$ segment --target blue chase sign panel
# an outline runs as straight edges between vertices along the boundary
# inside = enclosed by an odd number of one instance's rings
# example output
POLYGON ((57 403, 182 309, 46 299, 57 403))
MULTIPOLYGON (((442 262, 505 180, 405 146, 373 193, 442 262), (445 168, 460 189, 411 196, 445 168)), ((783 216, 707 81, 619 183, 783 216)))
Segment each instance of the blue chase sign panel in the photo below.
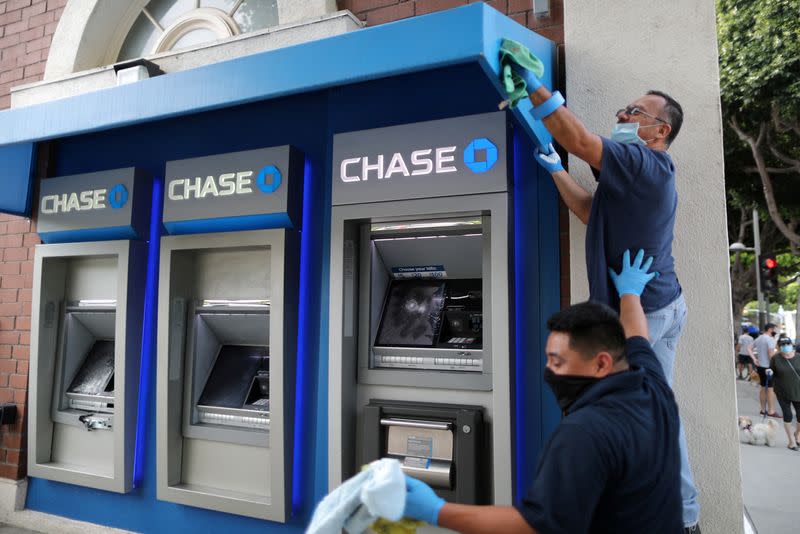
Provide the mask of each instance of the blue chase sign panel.
POLYGON ((380 201, 507 191, 508 185, 507 150, 507 125, 505 111, 481 114, 338 134, 334 136, 333 157, 333 204, 338 205, 380 201))
POLYGON ((133 239, 146 237, 149 211, 151 203, 151 182, 141 170, 132 167, 84 174, 45 179, 41 181, 38 203, 37 230, 43 242, 49 243, 114 239, 133 239))
POLYGON ((303 161, 301 153, 289 145, 166 162, 166 170, 163 224, 169 234, 180 234, 286 227, 299 227, 299 212, 302 199, 303 161))

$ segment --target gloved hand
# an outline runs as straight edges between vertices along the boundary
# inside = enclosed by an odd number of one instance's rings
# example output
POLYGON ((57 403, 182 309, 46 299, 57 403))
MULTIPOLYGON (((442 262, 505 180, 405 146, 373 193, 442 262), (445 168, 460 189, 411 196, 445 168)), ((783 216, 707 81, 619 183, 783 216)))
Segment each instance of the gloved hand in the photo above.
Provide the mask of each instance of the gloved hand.
POLYGON ((526 90, 528 93, 532 93, 542 86, 542 82, 532 71, 513 62, 510 62, 511 70, 526 82, 526 90))
POLYGON ((632 294, 640 296, 648 282, 655 277, 659 276, 658 272, 647 273, 653 261, 653 257, 649 257, 643 266, 642 261, 644 257, 644 250, 640 249, 637 254, 632 265, 630 261, 630 250, 626 250, 623 255, 622 267, 621 271, 618 275, 609 267, 609 273, 618 291, 620 298, 625 294, 632 294))
POLYGON ((437 525, 439 512, 446 502, 436 495, 434 491, 426 484, 418 480, 406 475, 406 502, 403 516, 427 522, 432 525, 437 525))
POLYGON ((552 174, 553 173, 565 170, 561 162, 561 158, 555 150, 551 142, 547 147, 549 153, 544 153, 541 149, 537 148, 535 154, 537 162, 546 170, 552 174))

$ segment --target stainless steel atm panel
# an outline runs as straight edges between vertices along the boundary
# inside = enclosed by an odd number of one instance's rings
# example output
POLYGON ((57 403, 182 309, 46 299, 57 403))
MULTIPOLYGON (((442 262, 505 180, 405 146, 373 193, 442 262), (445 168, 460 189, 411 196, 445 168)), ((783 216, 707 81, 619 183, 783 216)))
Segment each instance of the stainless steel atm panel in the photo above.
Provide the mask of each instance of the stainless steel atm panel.
POLYGON ((377 456, 402 457, 405 469, 429 481, 440 495, 462 502, 510 504, 512 495, 511 343, 513 295, 508 278, 513 269, 513 197, 509 193, 508 127, 503 112, 476 115, 334 135, 331 233, 329 366, 329 483, 332 488, 356 473, 362 462, 377 456), (453 407, 469 408, 476 422, 468 434, 456 426, 459 417, 453 407))
POLYGON ((132 488, 140 356, 146 250, 143 243, 127 241, 87 243, 42 245, 36 247, 33 290, 30 389, 29 446, 28 474, 32 476, 125 493, 132 488))
POLYGON ((363 448, 377 430, 365 422, 367 407, 379 399, 383 402, 413 401, 422 405, 462 405, 480 408, 486 432, 477 462, 482 466, 479 479, 485 492, 475 494, 453 486, 440 494, 460 497, 465 502, 472 502, 464 495, 474 495, 478 502, 511 503, 511 459, 509 282, 508 197, 505 193, 333 207, 330 336, 331 371, 330 380, 329 430, 332 444, 329 477, 333 486, 355 473, 358 466, 368 455, 363 448), (420 278, 397 276, 397 267, 435 267, 440 272, 420 278), (391 231, 401 248, 386 247, 391 231))
POLYGON ((162 237, 160 262, 157 391, 157 485, 158 499, 275 521, 286 521, 291 498, 292 425, 298 270, 298 233, 282 229, 162 237))

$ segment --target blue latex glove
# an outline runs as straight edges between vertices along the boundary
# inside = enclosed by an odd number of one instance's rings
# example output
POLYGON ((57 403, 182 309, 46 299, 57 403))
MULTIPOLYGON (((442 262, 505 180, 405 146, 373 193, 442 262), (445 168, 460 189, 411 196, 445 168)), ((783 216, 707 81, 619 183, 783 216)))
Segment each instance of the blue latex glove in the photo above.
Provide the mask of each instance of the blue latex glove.
POLYGON ((552 174, 553 173, 565 170, 561 162, 561 158, 555 150, 551 142, 547 147, 548 151, 547 153, 543 152, 541 149, 537 148, 535 154, 537 162, 545 169, 552 174))
POLYGON ((622 267, 621 271, 618 275, 609 267, 609 274, 621 297, 625 294, 632 294, 640 296, 648 282, 659 275, 657 272, 647 273, 653 261, 653 257, 649 257, 643 266, 644 250, 640 249, 637 254, 632 264, 630 260, 630 250, 626 250, 623 255, 622 267))
POLYGON ((403 516, 427 522, 432 525, 437 525, 439 512, 446 502, 436 495, 434 491, 426 484, 416 479, 410 477, 405 475, 407 491, 405 509, 404 507, 403 516))
POLYGON ((526 83, 526 89, 528 93, 532 93, 542 86, 541 80, 531 71, 513 62, 511 64, 512 71, 522 78, 526 83))

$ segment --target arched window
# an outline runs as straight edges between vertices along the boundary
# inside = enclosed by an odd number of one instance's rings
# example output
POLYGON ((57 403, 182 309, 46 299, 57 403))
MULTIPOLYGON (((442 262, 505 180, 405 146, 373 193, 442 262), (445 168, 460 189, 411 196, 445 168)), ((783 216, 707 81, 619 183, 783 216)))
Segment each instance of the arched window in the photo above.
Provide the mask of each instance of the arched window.
POLYGON ((191 48, 207 43, 258 30, 277 25, 279 21, 277 0, 151 0, 144 6, 123 42, 118 59, 123 60, 148 56, 167 51, 191 48))

